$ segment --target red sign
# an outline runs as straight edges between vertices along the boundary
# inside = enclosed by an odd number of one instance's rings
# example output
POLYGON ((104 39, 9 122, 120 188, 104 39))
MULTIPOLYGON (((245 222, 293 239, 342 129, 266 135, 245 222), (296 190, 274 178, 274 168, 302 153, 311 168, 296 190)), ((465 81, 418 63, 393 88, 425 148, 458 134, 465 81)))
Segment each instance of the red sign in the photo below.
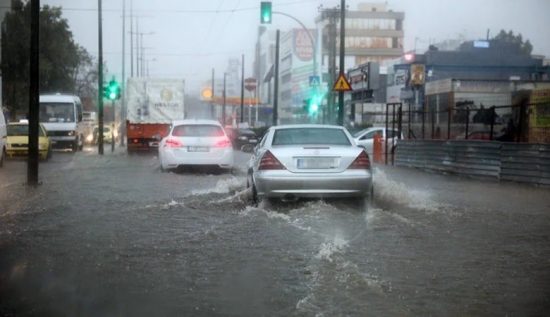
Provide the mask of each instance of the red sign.
POLYGON ((249 91, 254 91, 256 88, 257 84, 257 80, 254 78, 247 78, 244 80, 245 84, 245 89, 249 91))
MULTIPOLYGON (((306 30, 300 29, 294 29, 294 52, 297 57, 302 61, 308 61, 312 60, 313 56, 313 48, 311 40, 306 30)), ((315 40, 315 33, 311 30, 311 35, 315 40)))

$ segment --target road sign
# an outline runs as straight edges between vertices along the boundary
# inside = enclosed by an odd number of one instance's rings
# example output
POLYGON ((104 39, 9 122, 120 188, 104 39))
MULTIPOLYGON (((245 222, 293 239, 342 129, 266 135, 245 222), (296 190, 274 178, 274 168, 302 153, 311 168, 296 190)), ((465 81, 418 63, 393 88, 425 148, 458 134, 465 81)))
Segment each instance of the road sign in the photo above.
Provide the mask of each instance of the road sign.
POLYGON ((249 91, 254 91, 256 88, 257 84, 257 80, 254 78, 246 78, 244 82, 245 82, 245 89, 247 89, 249 91))
POLYGON ((344 91, 351 91, 352 89, 350 84, 347 79, 343 73, 340 73, 340 74, 333 87, 333 91, 339 91, 337 92, 344 91))
POLYGON ((312 87, 316 87, 320 86, 320 77, 318 76, 309 76, 309 86, 312 87))

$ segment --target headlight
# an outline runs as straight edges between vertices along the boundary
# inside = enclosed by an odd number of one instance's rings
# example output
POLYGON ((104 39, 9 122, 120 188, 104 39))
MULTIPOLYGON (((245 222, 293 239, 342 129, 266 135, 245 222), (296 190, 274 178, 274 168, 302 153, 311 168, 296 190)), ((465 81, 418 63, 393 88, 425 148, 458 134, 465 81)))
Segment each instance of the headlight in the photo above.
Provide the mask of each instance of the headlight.
POLYGON ((75 131, 70 131, 66 134, 69 136, 74 136, 75 135, 75 131))
POLYGON ((113 132, 113 135, 116 139, 118 136, 118 132, 116 130, 113 132))
POLYGON ((86 139, 87 142, 92 142, 93 140, 93 135, 91 134, 87 136, 86 139))

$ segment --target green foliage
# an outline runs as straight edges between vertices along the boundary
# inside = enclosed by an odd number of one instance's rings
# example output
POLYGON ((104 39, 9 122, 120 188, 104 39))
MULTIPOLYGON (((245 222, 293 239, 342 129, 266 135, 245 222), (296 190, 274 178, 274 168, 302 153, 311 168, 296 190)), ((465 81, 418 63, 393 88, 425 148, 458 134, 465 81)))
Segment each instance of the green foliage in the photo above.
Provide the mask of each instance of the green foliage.
POLYGON ((523 41, 521 33, 515 35, 512 30, 508 32, 501 30, 499 34, 492 39, 490 43, 497 47, 506 48, 504 47, 512 48, 524 54, 531 55, 533 47, 529 40, 523 41))
MULTIPOLYGON (((61 8, 44 5, 40 10, 40 33, 39 59, 40 89, 41 93, 50 92, 75 92, 75 83, 81 64, 91 64, 91 57, 86 50, 74 42, 72 33, 69 28, 67 20, 63 18, 61 8)), ((14 0, 11 12, 7 13, 2 25, 2 62, 1 66, 3 78, 3 87, 4 103, 14 116, 16 111, 26 113, 28 108, 28 94, 30 78, 30 2, 24 2, 20 0, 14 0)))

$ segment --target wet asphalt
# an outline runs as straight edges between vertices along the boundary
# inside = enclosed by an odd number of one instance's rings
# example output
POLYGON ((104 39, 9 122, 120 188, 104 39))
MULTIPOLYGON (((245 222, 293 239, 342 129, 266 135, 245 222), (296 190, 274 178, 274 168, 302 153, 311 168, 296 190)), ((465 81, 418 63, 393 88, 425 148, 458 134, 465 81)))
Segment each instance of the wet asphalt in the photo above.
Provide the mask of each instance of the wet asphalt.
POLYGON ((348 201, 301 201, 293 203, 266 203, 253 207, 246 187, 245 166, 249 154, 237 153, 238 168, 231 174, 216 171, 190 170, 173 173, 161 173, 156 155, 128 155, 121 148, 100 158, 91 147, 77 154, 56 152, 51 161, 40 164, 40 186, 31 189, 25 185, 25 161, 8 160, 0 171, 0 316, 488 316, 544 316, 550 311, 550 189, 519 184, 470 179, 403 168, 379 166, 375 167, 375 201, 364 211, 348 201))

